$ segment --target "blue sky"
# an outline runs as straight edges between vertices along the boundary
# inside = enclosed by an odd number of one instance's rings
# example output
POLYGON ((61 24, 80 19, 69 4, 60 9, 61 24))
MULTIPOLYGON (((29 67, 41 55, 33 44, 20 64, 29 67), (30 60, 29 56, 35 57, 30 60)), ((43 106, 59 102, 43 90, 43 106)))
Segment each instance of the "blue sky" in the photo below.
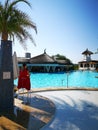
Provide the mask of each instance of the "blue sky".
MULTIPOLYGON (((16 51, 18 57, 19 56, 25 56, 25 52, 30 52, 32 57, 38 55, 43 54, 45 48, 47 53, 51 56, 56 54, 60 54, 65 56, 70 59, 73 63, 77 63, 79 61, 83 59, 83 57, 81 53, 88 48, 90 51, 94 52, 97 50, 98 46, 98 0, 29 0, 29 1, 32 5, 32 9, 30 9, 27 5, 23 4, 19 4, 19 6, 18 7, 24 11, 26 11, 31 18, 36 24, 38 30, 38 34, 36 35, 34 31, 31 31, 32 34, 37 46, 35 47, 28 39, 27 44, 27 50, 25 50, 19 45, 19 41, 15 40, 15 45, 13 45, 13 51, 16 51)), ((91 59, 97 59, 98 61, 98 54, 94 54, 91 59)))

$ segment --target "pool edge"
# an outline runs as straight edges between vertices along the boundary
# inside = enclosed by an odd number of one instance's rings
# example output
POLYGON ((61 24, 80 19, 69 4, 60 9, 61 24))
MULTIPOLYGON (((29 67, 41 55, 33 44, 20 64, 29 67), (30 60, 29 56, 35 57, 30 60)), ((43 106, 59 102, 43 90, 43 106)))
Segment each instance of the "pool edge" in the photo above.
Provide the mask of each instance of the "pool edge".
POLYGON ((61 90, 59 91, 68 90, 79 90, 92 91, 98 91, 98 88, 79 88, 75 87, 73 88, 69 87, 67 88, 39 88, 37 89, 33 88, 32 87, 31 92, 35 92, 48 91, 58 91, 61 90))

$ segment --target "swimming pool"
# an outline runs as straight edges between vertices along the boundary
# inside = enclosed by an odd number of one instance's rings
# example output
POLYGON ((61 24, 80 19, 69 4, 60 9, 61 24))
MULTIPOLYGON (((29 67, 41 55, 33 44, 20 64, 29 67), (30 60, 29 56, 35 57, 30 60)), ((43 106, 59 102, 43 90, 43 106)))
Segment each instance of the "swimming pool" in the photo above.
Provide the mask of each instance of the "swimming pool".
MULTIPOLYGON (((30 74, 31 88, 60 88, 64 87, 63 88, 72 87, 76 87, 89 88, 87 87, 92 88, 98 88, 98 78, 95 77, 98 76, 98 72, 94 71, 72 71, 74 72, 66 73, 32 73, 30 74)), ((17 85, 17 83, 18 79, 17 78, 14 82, 15 85, 17 85)))

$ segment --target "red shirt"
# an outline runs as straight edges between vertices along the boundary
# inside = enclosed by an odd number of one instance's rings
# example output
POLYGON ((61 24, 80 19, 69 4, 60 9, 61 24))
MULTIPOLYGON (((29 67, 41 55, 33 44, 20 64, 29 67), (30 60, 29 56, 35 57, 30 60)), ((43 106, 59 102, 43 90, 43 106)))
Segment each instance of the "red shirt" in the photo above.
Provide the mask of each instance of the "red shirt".
POLYGON ((28 70, 25 68, 22 70, 21 70, 19 75, 18 82, 18 88, 17 86, 18 89, 23 88, 28 89, 26 90, 30 90, 31 85, 30 84, 30 78, 28 70))

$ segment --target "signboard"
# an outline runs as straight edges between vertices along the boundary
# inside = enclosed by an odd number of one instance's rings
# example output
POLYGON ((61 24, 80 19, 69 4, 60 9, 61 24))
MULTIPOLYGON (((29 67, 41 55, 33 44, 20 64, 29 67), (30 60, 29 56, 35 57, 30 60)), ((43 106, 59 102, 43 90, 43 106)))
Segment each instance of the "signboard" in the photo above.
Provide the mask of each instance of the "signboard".
POLYGON ((11 79, 11 72, 3 72, 3 79, 11 79))

